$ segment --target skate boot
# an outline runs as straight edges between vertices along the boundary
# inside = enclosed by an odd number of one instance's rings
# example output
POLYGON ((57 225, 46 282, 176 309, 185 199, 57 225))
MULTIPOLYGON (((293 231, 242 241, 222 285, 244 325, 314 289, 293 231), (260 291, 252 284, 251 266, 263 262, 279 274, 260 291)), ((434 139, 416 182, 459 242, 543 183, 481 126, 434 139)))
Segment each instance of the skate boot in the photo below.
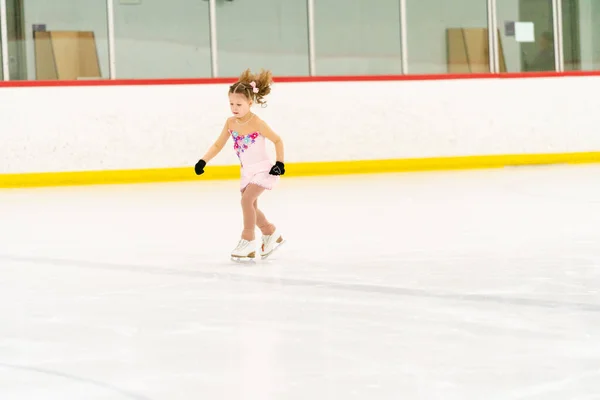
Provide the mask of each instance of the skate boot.
POLYGON ((231 254, 231 259, 234 261, 239 261, 243 262, 248 261, 254 261, 256 254, 256 240, 249 241, 247 240, 241 239, 236 247, 231 254))
POLYGON ((261 259, 265 259, 268 257, 276 250, 285 242, 283 238, 277 229, 276 229, 274 233, 270 235, 262 235, 261 259))

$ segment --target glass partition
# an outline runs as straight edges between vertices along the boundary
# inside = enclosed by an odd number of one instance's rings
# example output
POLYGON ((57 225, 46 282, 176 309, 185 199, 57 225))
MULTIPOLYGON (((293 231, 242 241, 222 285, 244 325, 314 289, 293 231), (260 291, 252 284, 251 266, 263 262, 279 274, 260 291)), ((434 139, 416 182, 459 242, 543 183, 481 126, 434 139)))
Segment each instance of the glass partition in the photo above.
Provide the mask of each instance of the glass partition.
POLYGON ((7 21, 9 48, 8 48, 11 80, 60 80, 101 79, 109 77, 107 9, 105 0, 90 0, 86 1, 70 0, 7 0, 7 21))
POLYGON ((573 70, 600 70, 600 3, 596 0, 562 0, 563 45, 564 53, 564 67, 566 71, 573 70))
MULTIPOLYGON (((342 75, 489 73, 488 0, 377 0, 313 0, 316 75, 342 75), (402 67, 402 42, 406 44, 406 72, 402 67)), ((10 80, 68 80, 109 78, 109 66, 107 0, 6 0, 10 80)), ((113 0, 116 78, 191 78, 212 76, 209 0, 113 0)), ((555 42, 560 39, 565 70, 599 70, 600 63, 600 2, 593 0, 561 0, 560 15, 553 10, 553 0, 497 0, 495 13, 497 28, 500 72, 556 71, 555 42), (555 24, 562 23, 562 37, 556 37, 555 24)), ((309 75, 308 0, 216 0, 217 76, 235 77, 245 69, 271 69, 276 76, 300 76, 309 75)))
POLYGON ((497 1, 497 22, 500 32, 499 39, 500 43, 499 56, 501 72, 528 72, 555 71, 554 33, 553 10, 552 0, 530 0, 526 1, 497 1))
POLYGON ((114 1, 116 76, 121 79, 136 78, 194 78, 211 76, 211 65, 209 19, 209 6, 207 1, 187 0, 150 1, 134 0, 114 1))
POLYGON ((304 76, 309 75, 307 0, 254 0, 252 1, 217 1, 216 6, 218 66, 219 76, 236 77, 248 67, 257 72, 262 68, 271 70, 276 76, 304 76))
POLYGON ((330 0, 326 1, 315 1, 315 18, 314 23, 315 29, 316 69, 317 75, 361 75, 398 74, 402 73, 401 60, 400 5, 399 0, 379 0, 375 2, 371 0, 330 0))
POLYGON ((406 32, 408 73, 413 74, 474 73, 487 73, 491 71, 489 61, 487 0, 406 0, 406 32))

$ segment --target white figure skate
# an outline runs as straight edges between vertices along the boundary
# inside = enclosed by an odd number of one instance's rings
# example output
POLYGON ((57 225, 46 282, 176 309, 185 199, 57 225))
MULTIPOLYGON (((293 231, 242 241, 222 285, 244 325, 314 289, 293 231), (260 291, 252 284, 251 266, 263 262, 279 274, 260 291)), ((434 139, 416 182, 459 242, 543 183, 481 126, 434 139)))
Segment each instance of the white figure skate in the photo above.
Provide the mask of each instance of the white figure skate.
POLYGON ((256 240, 249 241, 247 240, 241 239, 236 247, 231 254, 231 260, 239 262, 251 262, 255 260, 256 254, 256 240))
POLYGON ((285 241, 277 229, 273 234, 269 235, 262 235, 261 258, 263 260, 270 256, 273 252, 277 250, 285 241))

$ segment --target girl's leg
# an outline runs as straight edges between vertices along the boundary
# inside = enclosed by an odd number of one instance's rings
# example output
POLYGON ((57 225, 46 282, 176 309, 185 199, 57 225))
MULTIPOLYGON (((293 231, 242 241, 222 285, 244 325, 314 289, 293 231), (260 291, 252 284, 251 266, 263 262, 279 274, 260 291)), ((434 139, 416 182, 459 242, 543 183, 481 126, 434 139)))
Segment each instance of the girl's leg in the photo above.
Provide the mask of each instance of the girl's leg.
POLYGON ((283 239, 280 234, 274 235, 277 233, 276 228, 273 224, 268 221, 262 212, 258 209, 257 204, 258 200, 256 200, 254 204, 255 210, 256 208, 257 220, 256 225, 259 227, 263 235, 262 238, 262 243, 260 253, 263 258, 267 257, 278 247, 283 243, 283 239))
POLYGON ((245 189, 242 194, 241 204, 243 213, 243 218, 244 226, 241 237, 243 239, 251 241, 255 239, 255 228, 257 224, 257 211, 255 207, 255 203, 258 197, 265 189, 257 185, 249 184, 245 189))
POLYGON ((255 200, 254 205, 254 207, 256 211, 256 225, 261 231, 263 235, 270 235, 274 233, 275 231, 275 226, 267 220, 264 214, 260 209, 259 211, 257 204, 257 200, 255 200))

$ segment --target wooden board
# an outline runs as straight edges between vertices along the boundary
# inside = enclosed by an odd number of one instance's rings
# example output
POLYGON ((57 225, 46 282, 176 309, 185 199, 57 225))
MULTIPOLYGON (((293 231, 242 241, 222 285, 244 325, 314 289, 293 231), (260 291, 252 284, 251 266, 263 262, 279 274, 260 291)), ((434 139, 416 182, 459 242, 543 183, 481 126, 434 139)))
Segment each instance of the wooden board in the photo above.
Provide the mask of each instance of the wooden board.
POLYGON ((36 63, 36 80, 76 80, 82 78, 101 78, 101 74, 94 33, 85 31, 47 31, 43 32, 34 32, 36 63))
MULTIPOLYGON (((449 28, 447 31, 447 65, 449 73, 490 73, 489 54, 489 49, 488 28, 449 28)), ((498 38, 500 58, 500 72, 506 72, 506 65, 500 35, 499 33, 498 38)))

